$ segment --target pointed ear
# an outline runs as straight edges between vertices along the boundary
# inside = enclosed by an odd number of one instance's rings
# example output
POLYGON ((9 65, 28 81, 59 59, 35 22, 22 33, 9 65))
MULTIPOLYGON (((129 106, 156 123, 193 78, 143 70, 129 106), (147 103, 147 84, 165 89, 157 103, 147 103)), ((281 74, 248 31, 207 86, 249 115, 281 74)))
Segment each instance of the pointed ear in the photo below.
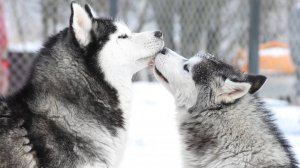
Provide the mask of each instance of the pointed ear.
POLYGON ((97 16, 93 9, 89 6, 91 5, 85 4, 85 9, 88 14, 90 18, 96 18, 97 16))
POLYGON ((247 83, 248 81, 251 85, 251 89, 250 87, 249 93, 252 94, 258 91, 262 86, 265 82, 267 78, 265 76, 261 75, 248 75, 247 78, 247 83))
POLYGON ((229 103, 230 103, 236 100, 237 99, 242 97, 248 93, 251 87, 250 83, 244 82, 234 82, 229 79, 226 79, 223 86, 221 88, 218 94, 218 99, 220 102, 229 103))
POLYGON ((70 21, 70 28, 73 30, 75 37, 80 45, 82 46, 86 46, 90 41, 91 37, 90 32, 92 28, 92 19, 89 15, 89 13, 78 4, 74 2, 72 2, 71 5, 71 12, 72 10, 70 21))

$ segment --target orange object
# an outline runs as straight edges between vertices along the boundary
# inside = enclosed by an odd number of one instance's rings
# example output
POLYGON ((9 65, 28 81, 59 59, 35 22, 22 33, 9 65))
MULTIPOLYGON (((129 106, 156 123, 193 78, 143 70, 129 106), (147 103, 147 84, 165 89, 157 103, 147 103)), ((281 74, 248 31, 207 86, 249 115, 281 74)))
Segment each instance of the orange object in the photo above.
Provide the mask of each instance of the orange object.
POLYGON ((274 47, 288 48, 288 44, 283 42, 277 41, 270 41, 263 43, 259 45, 259 49, 273 48, 274 47))
MULTIPOLYGON (((292 61, 287 43, 276 41, 271 41, 264 43, 259 46, 259 64, 260 72, 264 73, 265 72, 286 73, 294 73, 295 71, 295 67, 292 61)), ((244 50, 243 49, 239 49, 234 57, 232 61, 233 64, 238 67, 243 71, 248 71, 248 56, 244 50)))

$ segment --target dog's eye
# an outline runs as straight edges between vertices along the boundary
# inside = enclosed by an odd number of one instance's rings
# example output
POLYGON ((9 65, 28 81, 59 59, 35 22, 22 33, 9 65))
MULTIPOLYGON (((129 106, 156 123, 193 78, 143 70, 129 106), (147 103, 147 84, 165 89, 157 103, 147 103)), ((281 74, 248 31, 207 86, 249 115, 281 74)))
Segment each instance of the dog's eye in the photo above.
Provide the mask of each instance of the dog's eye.
POLYGON ((123 34, 123 35, 118 36, 118 38, 124 39, 128 38, 128 35, 127 34, 123 34))
POLYGON ((189 64, 185 64, 183 67, 184 70, 188 72, 189 72, 188 65, 189 64))

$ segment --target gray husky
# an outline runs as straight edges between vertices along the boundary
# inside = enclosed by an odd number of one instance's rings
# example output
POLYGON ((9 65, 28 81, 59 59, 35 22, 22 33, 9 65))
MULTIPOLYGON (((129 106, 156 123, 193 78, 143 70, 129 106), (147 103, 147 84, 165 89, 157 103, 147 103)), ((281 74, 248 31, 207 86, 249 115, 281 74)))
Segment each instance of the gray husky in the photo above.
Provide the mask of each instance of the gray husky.
POLYGON ((293 168, 298 166, 295 160, 288 144, 273 121, 272 116, 258 97, 252 94, 258 91, 265 81, 266 77, 259 75, 252 75, 242 73, 231 66, 208 54, 202 52, 188 60, 168 49, 161 52, 155 59, 155 64, 154 73, 158 80, 171 92, 175 99, 178 115, 179 128, 183 145, 184 164, 186 168, 198 168, 202 167, 209 168, 240 168, 244 167, 263 168, 272 168, 276 167, 293 168))
POLYGON ((126 141, 127 116, 130 110, 132 82, 132 75, 146 66, 149 62, 164 46, 162 35, 159 31, 136 33, 131 32, 125 24, 109 19, 95 18, 91 9, 87 4, 84 8, 76 3, 71 3, 71 9, 70 26, 52 37, 44 44, 35 63, 30 77, 23 89, 11 96, 0 99, 0 168, 31 168, 35 167, 54 168, 106 168, 117 167, 126 141))

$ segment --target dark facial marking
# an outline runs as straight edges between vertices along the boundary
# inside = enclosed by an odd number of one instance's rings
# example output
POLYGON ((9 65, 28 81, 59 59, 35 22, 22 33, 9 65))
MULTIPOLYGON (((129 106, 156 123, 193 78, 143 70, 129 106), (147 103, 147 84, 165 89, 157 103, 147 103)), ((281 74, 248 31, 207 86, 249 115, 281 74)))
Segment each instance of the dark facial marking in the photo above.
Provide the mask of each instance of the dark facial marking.
POLYGON ((231 66, 221 61, 216 58, 204 58, 204 60, 197 64, 193 66, 193 78, 196 84, 206 84, 216 77, 220 77, 224 80, 228 78, 233 81, 236 82, 241 82, 245 81, 245 78, 243 74, 235 69, 231 66))

